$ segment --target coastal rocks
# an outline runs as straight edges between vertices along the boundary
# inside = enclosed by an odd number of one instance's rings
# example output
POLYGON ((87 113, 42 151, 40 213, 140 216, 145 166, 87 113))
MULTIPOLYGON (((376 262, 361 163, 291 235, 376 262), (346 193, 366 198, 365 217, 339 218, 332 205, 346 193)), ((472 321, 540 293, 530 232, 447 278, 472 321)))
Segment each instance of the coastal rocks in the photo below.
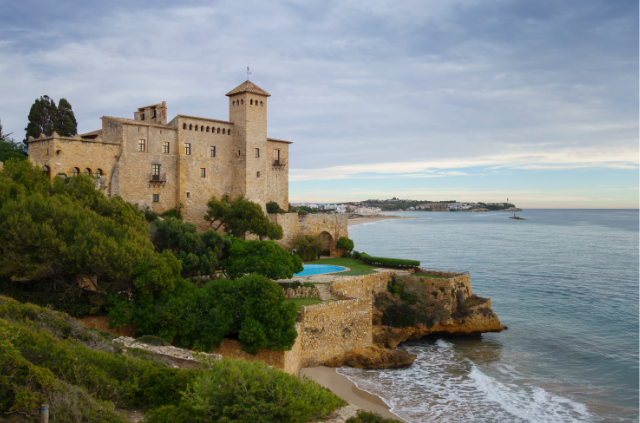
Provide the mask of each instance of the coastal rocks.
POLYGON ((402 328, 397 328, 386 326, 373 326, 373 341, 375 345, 385 348, 395 348, 401 343, 410 340, 417 340, 425 336, 433 334, 446 334, 460 336, 474 336, 482 333, 495 332, 500 332, 506 328, 501 324, 497 315, 490 308, 474 308, 464 315, 444 320, 430 327, 423 325, 419 325, 402 328))
POLYGON ((371 346, 369 347, 361 347, 355 348, 344 354, 333 358, 323 363, 322 366, 333 367, 337 367, 348 366, 356 368, 371 369, 396 368, 408 367, 413 363, 417 356, 406 351, 390 349, 377 346, 371 346))
POLYGON ((291 299, 302 298, 319 298, 320 294, 318 290, 315 286, 313 287, 306 287, 302 287, 292 288, 287 288, 285 291, 285 298, 291 299))

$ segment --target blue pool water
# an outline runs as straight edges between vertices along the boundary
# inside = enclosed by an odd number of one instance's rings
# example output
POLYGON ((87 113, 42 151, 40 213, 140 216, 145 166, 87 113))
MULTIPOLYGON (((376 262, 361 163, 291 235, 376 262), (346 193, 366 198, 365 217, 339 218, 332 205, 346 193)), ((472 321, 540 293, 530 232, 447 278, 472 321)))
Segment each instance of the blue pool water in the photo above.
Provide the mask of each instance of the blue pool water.
POLYGON ((335 272, 338 272, 346 270, 344 267, 329 265, 317 265, 305 264, 302 272, 294 274, 294 276, 306 276, 317 275, 335 272))
POLYGON ((403 344, 400 348, 419 356, 414 365, 405 369, 386 370, 338 369, 361 388, 381 396, 398 415, 413 423, 472 422, 638 422, 639 374, 639 215, 638 210, 526 210, 517 214, 528 220, 509 220, 509 213, 448 213, 406 212, 393 214, 414 218, 383 221, 349 227, 349 237, 355 241, 355 249, 372 255, 420 260, 425 268, 470 271, 474 294, 491 297, 493 309, 509 329, 500 333, 483 334, 481 338, 429 338, 403 344))

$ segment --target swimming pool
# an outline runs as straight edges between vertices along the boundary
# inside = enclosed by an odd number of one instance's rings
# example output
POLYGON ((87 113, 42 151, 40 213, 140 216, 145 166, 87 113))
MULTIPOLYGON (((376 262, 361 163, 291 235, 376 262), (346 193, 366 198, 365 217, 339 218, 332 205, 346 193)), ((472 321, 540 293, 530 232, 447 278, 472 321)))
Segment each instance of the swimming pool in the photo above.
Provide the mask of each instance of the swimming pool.
POLYGON ((347 270, 347 268, 339 266, 327 265, 319 265, 305 264, 302 272, 294 274, 294 276, 307 276, 324 274, 328 273, 339 272, 347 270))

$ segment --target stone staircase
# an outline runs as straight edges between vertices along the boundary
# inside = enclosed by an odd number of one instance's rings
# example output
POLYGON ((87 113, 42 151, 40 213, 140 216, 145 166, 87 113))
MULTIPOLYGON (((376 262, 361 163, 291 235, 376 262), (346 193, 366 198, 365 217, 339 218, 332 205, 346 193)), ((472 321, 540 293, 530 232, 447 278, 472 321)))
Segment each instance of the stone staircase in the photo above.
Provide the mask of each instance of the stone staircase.
POLYGON ((319 293, 320 299, 323 300, 337 300, 338 298, 333 295, 330 290, 330 285, 328 284, 317 284, 315 285, 319 293))

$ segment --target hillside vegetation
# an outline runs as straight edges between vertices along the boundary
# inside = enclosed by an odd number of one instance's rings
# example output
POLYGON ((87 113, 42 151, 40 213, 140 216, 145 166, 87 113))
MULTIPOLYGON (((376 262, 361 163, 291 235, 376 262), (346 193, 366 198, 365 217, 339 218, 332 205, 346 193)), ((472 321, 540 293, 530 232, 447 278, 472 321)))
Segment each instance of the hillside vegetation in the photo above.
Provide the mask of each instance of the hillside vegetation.
POLYGON ((204 370, 185 370, 169 368, 164 361, 145 351, 133 349, 126 350, 111 341, 110 335, 86 328, 65 314, 31 304, 24 304, 0 295, 0 419, 7 422, 30 423, 38 420, 40 403, 50 403, 51 422, 106 422, 123 423, 128 421, 119 409, 159 410, 149 414, 148 422, 172 421, 215 422, 221 421, 284 422, 305 422, 323 417, 344 405, 344 401, 316 383, 306 379, 302 380, 259 363, 226 360, 204 363, 204 370))

